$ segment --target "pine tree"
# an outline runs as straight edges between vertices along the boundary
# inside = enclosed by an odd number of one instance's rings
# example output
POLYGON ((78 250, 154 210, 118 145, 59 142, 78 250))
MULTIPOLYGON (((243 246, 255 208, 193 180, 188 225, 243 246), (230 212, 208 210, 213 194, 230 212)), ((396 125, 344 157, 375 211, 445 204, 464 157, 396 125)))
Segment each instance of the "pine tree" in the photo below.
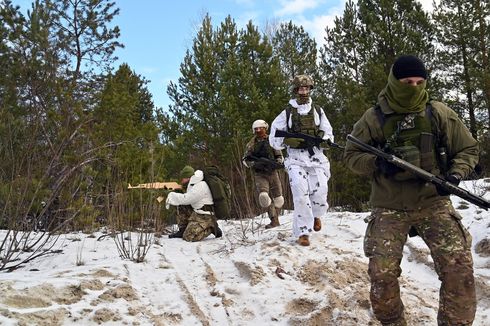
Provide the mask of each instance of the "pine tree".
POLYGON ((463 119, 468 119, 469 123, 469 129, 476 139, 478 129, 476 117, 477 99, 477 64, 476 57, 478 38, 478 31, 474 23, 475 13, 472 9, 473 5, 465 1, 453 0, 448 1, 441 1, 435 9, 434 15, 434 19, 437 23, 438 39, 443 46, 439 54, 440 63, 444 67, 443 74, 445 89, 448 94, 455 94, 448 101, 451 107, 458 112, 463 119))
POLYGON ((317 48, 315 40, 309 36, 302 26, 297 26, 290 22, 281 24, 273 37, 272 42, 274 50, 274 54, 279 60, 283 74, 286 78, 286 81, 292 80, 297 74, 307 74, 317 78, 317 67, 316 63, 317 53, 317 48))
MULTIPOLYGON (((433 28, 426 13, 422 9, 418 1, 404 0, 395 2, 384 0, 379 1, 361 0, 356 3, 352 1, 347 1, 343 16, 335 18, 334 27, 326 29, 325 45, 321 49, 320 74, 322 78, 323 100, 327 114, 330 118, 337 139, 344 139, 351 129, 353 124, 368 107, 375 104, 378 94, 385 86, 389 71, 396 57, 402 54, 415 54, 422 58, 429 67, 433 67, 433 28)), ((334 204, 347 205, 360 210, 369 193, 366 180, 350 182, 354 176, 339 163, 341 154, 333 154, 332 175, 343 175, 340 179, 333 178, 330 196, 334 204)))
MULTIPOLYGON (((166 173, 163 161, 162 148, 159 142, 157 124, 152 114, 154 107, 151 96, 146 86, 147 81, 130 69, 127 64, 122 64, 114 74, 110 74, 107 78, 98 103, 93 112, 94 122, 91 133, 93 148, 101 148, 98 152, 99 162, 93 166, 89 172, 93 179, 93 185, 90 189, 95 205, 103 207, 107 200, 107 196, 111 197, 110 203, 114 204, 119 190, 126 188, 127 184, 135 184, 161 181, 166 173)), ((143 195, 149 198, 155 193, 146 191, 143 195)), ((130 203, 135 207, 140 206, 135 202, 130 203)), ((101 216, 106 212, 100 212, 101 216)))
POLYGON ((276 101, 283 98, 280 92, 284 90, 278 63, 272 56, 272 48, 267 38, 263 38, 250 21, 245 30, 238 30, 232 18, 228 16, 215 31, 209 16, 205 16, 191 51, 188 51, 181 66, 181 77, 178 84, 171 83, 167 91, 174 104, 171 106, 169 116, 160 118, 171 128, 180 128, 179 133, 171 129, 163 134, 174 136, 168 140, 179 143, 179 150, 202 161, 218 163, 229 162, 234 138, 248 136, 251 124, 255 119, 272 119, 280 109, 276 101), (177 134, 184 140, 179 142, 177 134))

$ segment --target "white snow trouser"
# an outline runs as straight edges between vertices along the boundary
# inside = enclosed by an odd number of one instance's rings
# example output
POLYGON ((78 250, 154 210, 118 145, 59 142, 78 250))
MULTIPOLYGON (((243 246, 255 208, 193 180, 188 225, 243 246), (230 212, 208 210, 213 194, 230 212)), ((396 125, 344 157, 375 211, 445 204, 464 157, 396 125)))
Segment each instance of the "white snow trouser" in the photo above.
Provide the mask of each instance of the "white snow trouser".
POLYGON ((293 197, 294 208, 293 217, 293 234, 296 238, 302 235, 308 235, 313 229, 314 217, 321 217, 325 215, 328 208, 327 200, 328 188, 328 177, 323 168, 319 167, 304 167, 296 165, 292 165, 288 167, 289 179, 293 197))

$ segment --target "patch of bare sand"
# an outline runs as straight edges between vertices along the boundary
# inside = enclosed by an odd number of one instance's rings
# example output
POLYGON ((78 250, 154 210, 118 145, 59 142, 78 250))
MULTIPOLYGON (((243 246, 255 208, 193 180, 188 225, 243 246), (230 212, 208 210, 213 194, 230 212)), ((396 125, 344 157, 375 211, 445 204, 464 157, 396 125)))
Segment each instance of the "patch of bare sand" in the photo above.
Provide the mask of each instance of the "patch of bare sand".
POLYGON ((44 283, 33 287, 20 290, 13 289, 12 287, 5 289, 2 294, 2 303, 8 306, 16 308, 42 308, 51 306, 53 301, 59 304, 72 304, 81 300, 82 297, 86 294, 80 286, 72 285, 59 288, 55 288, 52 284, 44 283))
POLYGON ((195 317, 199 319, 199 320, 203 326, 209 326, 210 324, 206 316, 202 311, 187 287, 183 281, 179 278, 177 278, 177 281, 180 287, 185 294, 185 300, 187 304, 189 307, 190 311, 195 317))
MULTIPOLYGON (((109 278, 116 279, 117 277, 118 276, 110 272, 103 268, 99 268, 101 269, 98 269, 89 274, 85 273, 81 273, 77 274, 78 277, 82 277, 91 276, 95 278, 109 278)), ((65 272, 61 272, 57 274, 60 278, 61 276, 62 278, 63 274, 66 274, 66 270, 65 272)))
POLYGON ((331 262, 310 260, 305 263, 297 274, 298 279, 313 286, 315 292, 324 292, 328 303, 326 304, 303 298, 291 301, 287 306, 287 312, 292 315, 290 322, 293 325, 343 325, 347 326, 356 325, 378 325, 370 314, 369 289, 369 282, 367 272, 367 264, 359 259, 345 259, 331 262))
POLYGON ((238 269, 240 276, 248 280, 249 280, 250 284, 253 286, 257 284, 264 278, 265 274, 264 269, 263 271, 262 267, 258 266, 253 267, 248 264, 244 262, 239 262, 235 261, 234 264, 237 269, 238 269))
POLYGON ((98 291, 104 289, 105 286, 104 285, 100 280, 96 279, 91 279, 93 280, 82 280, 80 284, 81 289, 83 290, 87 289, 89 290, 98 291))
POLYGON ((488 239, 483 239, 477 243, 475 247, 475 252, 481 256, 484 257, 490 257, 490 240, 488 239))
POLYGON ((335 270, 332 276, 338 289, 342 289, 349 285, 356 284, 363 284, 361 285, 369 284, 369 278, 367 272, 368 267, 366 263, 360 260, 356 259, 352 259, 348 260, 344 259, 345 260, 337 261, 335 263, 335 270))
POLYGON ((357 259, 352 259, 348 260, 343 260, 332 262, 309 260, 301 267, 297 273, 297 277, 301 281, 320 288, 327 286, 325 285, 331 286, 337 289, 343 289, 347 286, 357 283, 362 283, 367 284, 369 281, 367 273, 367 264, 357 259))
POLYGON ((98 278, 103 277, 114 278, 117 276, 112 273, 108 271, 105 269, 99 269, 92 273, 93 276, 98 278))
POLYGON ((489 277, 481 276, 476 276, 475 278, 476 292, 477 296, 478 304, 486 308, 490 308, 490 282, 488 278, 489 277))
MULTIPOLYGON (((306 303, 300 302, 300 307, 304 309, 304 313, 292 317, 289 324, 295 326, 341 326, 364 325, 380 325, 375 319, 366 313, 360 314, 357 309, 346 307, 346 299, 340 297, 334 292, 330 291, 327 295, 329 300, 328 304, 321 308, 308 301, 306 303), (311 311, 307 309, 312 309, 311 311)), ((290 306, 293 310, 298 308, 294 305, 290 306)))
POLYGON ((110 309, 106 308, 102 308, 95 311, 92 320, 99 324, 111 321, 118 321, 122 319, 118 311, 114 311, 110 309))
POLYGON ((4 316, 11 319, 15 319, 17 321, 17 325, 21 326, 22 325, 52 326, 64 325, 63 324, 65 320, 69 315, 69 312, 64 308, 58 308, 58 309, 42 311, 35 312, 29 313, 22 313, 6 311, 1 311, 0 313, 4 316))
POLYGON ((213 288, 216 286, 217 280, 216 276, 213 270, 209 264, 205 263, 206 268, 206 272, 205 277, 207 283, 209 287, 213 288))
POLYGON ((320 302, 311 299, 305 298, 298 298, 292 300, 287 304, 286 308, 288 313, 292 315, 298 316, 302 316, 307 315, 311 313, 316 310, 320 302))
POLYGON ((154 314, 148 307, 142 306, 129 306, 127 314, 131 316, 136 316, 140 315, 150 319, 152 325, 155 326, 179 325, 182 323, 183 318, 181 314, 177 313, 171 313, 165 312, 161 314, 154 314))
POLYGON ((127 301, 133 301, 138 299, 136 292, 133 288, 133 287, 128 284, 121 284, 116 287, 108 290, 103 293, 99 296, 100 299, 111 302, 117 299, 121 298, 126 300, 127 301))
POLYGON ((327 279, 333 272, 332 267, 328 266, 327 262, 321 262, 313 260, 309 260, 298 270, 297 275, 298 279, 305 283, 315 286, 320 286, 324 284, 327 280, 327 279))

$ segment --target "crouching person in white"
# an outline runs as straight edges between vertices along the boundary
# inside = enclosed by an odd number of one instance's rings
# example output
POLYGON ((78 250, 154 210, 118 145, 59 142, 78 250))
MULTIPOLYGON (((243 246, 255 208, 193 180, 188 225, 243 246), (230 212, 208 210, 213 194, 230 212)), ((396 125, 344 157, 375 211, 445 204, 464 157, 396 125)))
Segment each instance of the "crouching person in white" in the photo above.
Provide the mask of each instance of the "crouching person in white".
POLYGON ((189 217, 187 227, 186 225, 182 235, 183 240, 191 242, 202 240, 211 234, 214 234, 216 238, 222 237, 222 231, 218 226, 216 218, 213 211, 213 200, 210 189, 206 182, 204 180, 204 176, 202 170, 196 170, 189 180, 189 184, 186 192, 184 193, 170 192, 167 197, 166 204, 166 208, 168 209, 170 205, 176 206, 185 205, 190 205, 193 210, 189 217))

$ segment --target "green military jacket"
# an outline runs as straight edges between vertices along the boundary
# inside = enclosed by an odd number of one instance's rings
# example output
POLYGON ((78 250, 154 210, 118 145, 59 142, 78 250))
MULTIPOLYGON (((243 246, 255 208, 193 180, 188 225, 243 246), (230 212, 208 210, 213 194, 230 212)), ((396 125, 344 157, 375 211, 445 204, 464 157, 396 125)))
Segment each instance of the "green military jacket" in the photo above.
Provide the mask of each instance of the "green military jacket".
MULTIPOLYGON (((363 175, 372 175, 370 202, 371 206, 399 210, 414 210, 428 207, 444 197, 439 196, 434 185, 419 179, 412 179, 401 181, 386 177, 375 169, 375 155, 364 151, 355 146, 356 145, 348 141, 344 154, 344 159, 347 165, 353 172, 363 175)), ((431 101, 433 117, 438 127, 442 142, 446 149, 448 160, 448 174, 457 173, 464 178, 469 175, 477 163, 479 154, 478 144, 454 111, 441 102, 431 101)), ((369 108, 354 126, 352 135, 364 142, 374 146, 384 142, 382 127, 374 108, 369 108)), ((386 103, 379 103, 384 114, 388 114, 392 112, 386 103)))

